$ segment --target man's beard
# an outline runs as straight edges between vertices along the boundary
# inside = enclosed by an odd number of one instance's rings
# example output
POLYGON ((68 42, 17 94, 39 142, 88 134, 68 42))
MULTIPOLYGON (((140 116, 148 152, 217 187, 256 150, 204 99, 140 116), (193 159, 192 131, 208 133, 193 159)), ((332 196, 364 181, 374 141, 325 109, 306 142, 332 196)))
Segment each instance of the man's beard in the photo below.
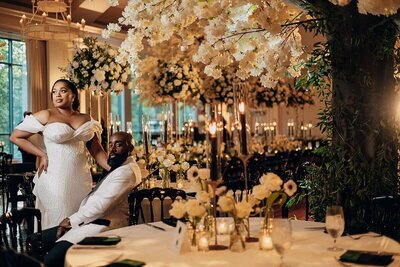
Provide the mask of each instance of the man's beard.
POLYGON ((128 153, 125 153, 121 154, 115 154, 114 157, 109 157, 107 161, 107 163, 111 166, 111 170, 110 171, 115 169, 122 165, 126 160, 128 156, 128 153))

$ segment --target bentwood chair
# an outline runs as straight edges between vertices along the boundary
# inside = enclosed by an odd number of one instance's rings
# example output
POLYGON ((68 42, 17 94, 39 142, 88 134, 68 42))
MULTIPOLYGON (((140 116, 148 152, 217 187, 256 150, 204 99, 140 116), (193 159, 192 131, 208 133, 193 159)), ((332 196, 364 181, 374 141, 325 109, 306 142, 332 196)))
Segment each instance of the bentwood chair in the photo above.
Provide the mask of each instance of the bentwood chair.
POLYGON ((35 221, 37 226, 37 231, 36 233, 38 237, 37 243, 37 247, 35 249, 37 256, 43 257, 42 242, 41 236, 42 232, 41 223, 41 214, 40 210, 33 208, 24 208, 20 209, 15 209, 10 212, 4 213, 0 218, 0 246, 6 249, 13 249, 20 252, 24 253, 31 254, 33 249, 30 240, 29 236, 34 233, 35 221))
POLYGON ((158 221, 165 219, 170 217, 168 211, 171 207, 171 203, 177 199, 186 199, 186 195, 185 191, 177 189, 171 188, 154 188, 148 189, 135 190, 131 192, 128 198, 129 208, 129 225, 135 225, 141 223, 146 223, 158 221))

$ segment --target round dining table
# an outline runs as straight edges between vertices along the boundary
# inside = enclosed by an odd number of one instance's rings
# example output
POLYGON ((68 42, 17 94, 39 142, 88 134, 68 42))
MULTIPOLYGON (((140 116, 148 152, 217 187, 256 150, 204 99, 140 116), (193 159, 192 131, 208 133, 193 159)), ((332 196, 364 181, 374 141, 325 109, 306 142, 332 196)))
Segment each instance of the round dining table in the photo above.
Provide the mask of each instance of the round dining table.
MULTIPOLYGON (((256 266, 277 266, 280 262, 280 256, 275 250, 261 251, 257 242, 251 243, 246 243, 246 250, 242 252, 233 252, 228 249, 219 251, 215 250, 204 252, 189 252, 179 253, 173 249, 173 244, 175 228, 161 222, 151 223, 164 230, 145 224, 130 226, 101 233, 99 236, 108 236, 117 235, 121 237, 121 242, 112 247, 89 247, 82 245, 74 245, 68 250, 65 261, 65 267, 81 267, 102 266, 122 260, 127 259, 145 262, 145 267, 166 267, 213 266, 217 267, 230 266, 241 266, 245 267, 256 266)), ((333 252, 327 249, 333 245, 333 239, 323 231, 326 224, 308 221, 292 220, 292 246, 284 255, 284 266, 358 266, 354 264, 343 263, 337 260, 347 250, 358 250, 382 253, 395 253, 394 260, 389 266, 400 266, 400 244, 394 240, 371 232, 359 235, 338 237, 337 246, 344 250, 333 252)), ((261 223, 260 218, 250 218, 250 230, 251 236, 258 236, 261 223)), ((229 245, 229 235, 218 235, 218 244, 229 245)))

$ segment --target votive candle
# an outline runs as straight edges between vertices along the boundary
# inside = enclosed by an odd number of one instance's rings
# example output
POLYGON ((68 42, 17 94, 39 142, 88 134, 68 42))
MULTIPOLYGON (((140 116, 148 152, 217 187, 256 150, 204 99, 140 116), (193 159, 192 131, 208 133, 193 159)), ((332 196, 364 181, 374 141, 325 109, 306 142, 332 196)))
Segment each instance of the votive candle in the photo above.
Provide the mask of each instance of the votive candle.
POLYGON ((259 236, 259 246, 260 250, 271 250, 273 247, 273 245, 271 237, 268 230, 266 229, 262 229, 259 236))
POLYGON ((205 252, 209 250, 209 238, 208 238, 206 233, 203 233, 202 235, 201 233, 198 241, 198 250, 201 251, 205 252))

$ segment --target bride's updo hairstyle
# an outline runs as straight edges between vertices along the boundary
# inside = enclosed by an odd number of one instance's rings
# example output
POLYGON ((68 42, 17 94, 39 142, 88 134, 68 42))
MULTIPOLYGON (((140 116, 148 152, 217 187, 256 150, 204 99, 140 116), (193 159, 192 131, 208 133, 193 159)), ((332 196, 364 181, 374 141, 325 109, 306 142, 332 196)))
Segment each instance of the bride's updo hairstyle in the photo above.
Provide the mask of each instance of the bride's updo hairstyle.
MULTIPOLYGON (((63 82, 66 86, 67 88, 71 90, 74 95, 75 96, 72 104, 72 108, 73 110, 78 111, 80 104, 78 94, 79 96, 78 91, 75 85, 70 81, 66 79, 59 79, 53 84, 53 88, 55 84, 59 82, 63 82)), ((51 93, 51 95, 51 100, 53 97, 51 93)))

